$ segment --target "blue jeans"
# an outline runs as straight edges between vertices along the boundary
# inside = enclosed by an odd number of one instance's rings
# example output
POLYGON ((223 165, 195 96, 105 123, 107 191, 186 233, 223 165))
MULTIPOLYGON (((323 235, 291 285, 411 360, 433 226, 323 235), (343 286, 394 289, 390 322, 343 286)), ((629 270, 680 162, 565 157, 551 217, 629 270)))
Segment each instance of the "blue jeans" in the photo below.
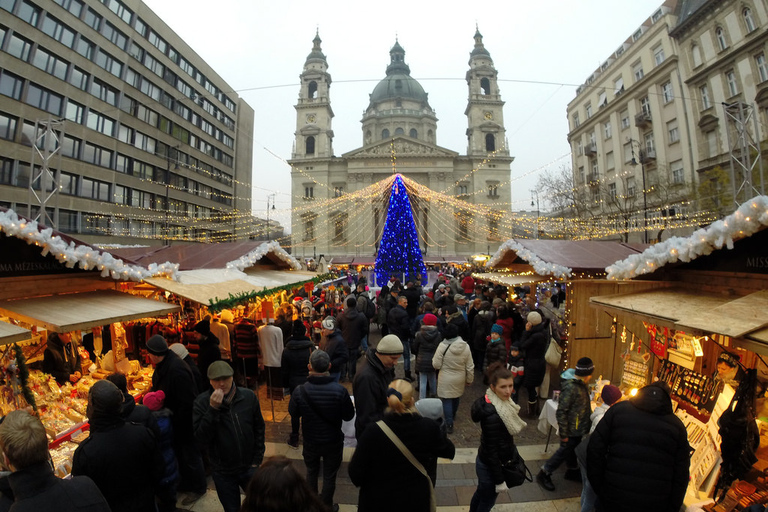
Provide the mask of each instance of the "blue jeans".
POLYGON ((402 339, 403 351, 404 370, 407 374, 411 369, 411 363, 410 340, 406 339, 402 339))
POLYGON ((361 340, 361 345, 363 353, 366 353, 368 350, 368 335, 365 335, 361 340))
POLYGON ((251 467, 246 470, 232 474, 224 474, 214 471, 212 475, 218 497, 225 512, 236 512, 240 511, 241 501, 240 489, 246 490, 249 482, 257 468, 251 467))
POLYGON ((321 458, 323 469, 323 487, 320 495, 323 502, 331 508, 333 505, 333 498, 335 491, 337 474, 342 462, 343 456, 343 441, 336 443, 317 446, 313 443, 306 443, 306 439, 303 451, 303 456, 307 470, 307 474, 306 478, 310 488, 317 494, 318 488, 318 477, 320 470, 321 458))
POLYGON ((431 396, 428 392, 428 384, 432 396, 436 396, 436 372, 432 371, 433 372, 423 372, 419 373, 419 379, 420 389, 419 387, 420 398, 425 398, 431 396))
POLYGON ((560 445, 558 449, 546 463, 541 467, 546 473, 550 474, 565 462, 568 469, 578 469, 578 463, 576 458, 575 449, 581 441, 582 437, 580 436, 570 436, 567 442, 560 441, 560 445))
POLYGON ((454 420, 459 406, 460 397, 455 398, 441 398, 443 405, 443 409, 445 418, 446 426, 450 427, 454 424, 454 420))
POLYGON ((469 512, 490 512, 495 504, 498 495, 495 490, 495 485, 492 478, 492 475, 488 467, 477 456, 476 461, 476 471, 478 479, 478 486, 471 500, 469 512))

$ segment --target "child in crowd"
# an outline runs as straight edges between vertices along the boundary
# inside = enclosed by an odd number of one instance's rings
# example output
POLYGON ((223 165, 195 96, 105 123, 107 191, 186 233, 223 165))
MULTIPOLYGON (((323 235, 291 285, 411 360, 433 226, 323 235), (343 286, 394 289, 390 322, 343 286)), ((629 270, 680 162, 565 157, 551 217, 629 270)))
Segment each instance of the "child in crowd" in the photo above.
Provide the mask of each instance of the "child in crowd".
POLYGON ((488 343, 486 347, 485 354, 484 364, 483 368, 487 368, 493 363, 499 361, 502 365, 506 365, 507 360, 506 347, 502 337, 503 327, 498 324, 493 324, 490 335, 487 339, 488 343))
POLYGON ((512 396, 513 402, 518 403, 518 392, 522 384, 524 376, 524 357, 520 347, 516 344, 512 344, 508 358, 508 367, 513 375, 514 390, 512 396))
POLYGON ((158 511, 163 512, 172 512, 176 510, 176 488, 179 478, 179 470, 173 446, 172 412, 164 406, 165 394, 161 389, 157 391, 146 393, 143 398, 143 405, 150 409, 155 418, 160 435, 157 440, 165 465, 165 470, 156 491, 159 503, 158 511))

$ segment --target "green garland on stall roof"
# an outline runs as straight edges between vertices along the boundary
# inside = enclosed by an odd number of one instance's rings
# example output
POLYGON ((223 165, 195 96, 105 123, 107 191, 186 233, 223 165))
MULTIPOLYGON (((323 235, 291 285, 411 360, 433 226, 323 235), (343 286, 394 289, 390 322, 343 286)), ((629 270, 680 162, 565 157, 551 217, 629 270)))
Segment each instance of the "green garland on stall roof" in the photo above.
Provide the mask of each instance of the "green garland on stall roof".
POLYGON ((208 308, 212 313, 217 313, 224 309, 230 309, 258 298, 269 296, 284 291, 288 292, 301 287, 306 283, 311 282, 316 283, 326 281, 332 279, 337 276, 330 273, 326 273, 305 281, 263 290, 256 292, 243 292, 236 294, 230 293, 226 299, 220 299, 217 297, 209 300, 208 308))
POLYGON ((15 343, 13 347, 18 369, 19 369, 19 377, 23 395, 28 404, 36 411, 37 407, 34 395, 32 391, 29 387, 29 370, 27 365, 25 356, 23 354, 22 348, 15 343))

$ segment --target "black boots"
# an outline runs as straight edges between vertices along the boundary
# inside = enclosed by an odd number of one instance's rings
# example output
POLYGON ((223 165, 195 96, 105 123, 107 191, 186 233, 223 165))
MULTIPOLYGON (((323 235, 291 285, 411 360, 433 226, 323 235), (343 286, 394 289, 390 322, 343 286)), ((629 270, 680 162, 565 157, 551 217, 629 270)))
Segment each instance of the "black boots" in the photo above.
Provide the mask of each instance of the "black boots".
POLYGON ((554 491, 555 487, 551 479, 551 475, 547 473, 542 469, 536 476, 536 480, 539 485, 545 489, 549 491, 554 491))
POLYGON ((538 405, 538 400, 534 400, 536 401, 528 401, 528 414, 530 418, 537 419, 539 414, 538 405))

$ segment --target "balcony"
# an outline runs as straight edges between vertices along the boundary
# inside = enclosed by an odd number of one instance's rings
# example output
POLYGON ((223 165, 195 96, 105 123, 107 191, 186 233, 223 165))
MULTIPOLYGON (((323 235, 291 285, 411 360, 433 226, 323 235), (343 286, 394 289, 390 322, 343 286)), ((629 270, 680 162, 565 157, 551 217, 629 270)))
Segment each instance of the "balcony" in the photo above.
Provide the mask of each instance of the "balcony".
POLYGON ((644 128, 651 125, 652 120, 651 117, 651 113, 642 112, 635 116, 635 126, 640 128, 644 128))
POLYGON ((596 142, 590 142, 585 145, 584 150, 584 154, 587 156, 593 156, 597 154, 596 142))
POLYGON ((595 172, 587 174, 587 178, 588 184, 591 186, 595 186, 599 185, 600 177, 599 178, 599 173, 595 172))

